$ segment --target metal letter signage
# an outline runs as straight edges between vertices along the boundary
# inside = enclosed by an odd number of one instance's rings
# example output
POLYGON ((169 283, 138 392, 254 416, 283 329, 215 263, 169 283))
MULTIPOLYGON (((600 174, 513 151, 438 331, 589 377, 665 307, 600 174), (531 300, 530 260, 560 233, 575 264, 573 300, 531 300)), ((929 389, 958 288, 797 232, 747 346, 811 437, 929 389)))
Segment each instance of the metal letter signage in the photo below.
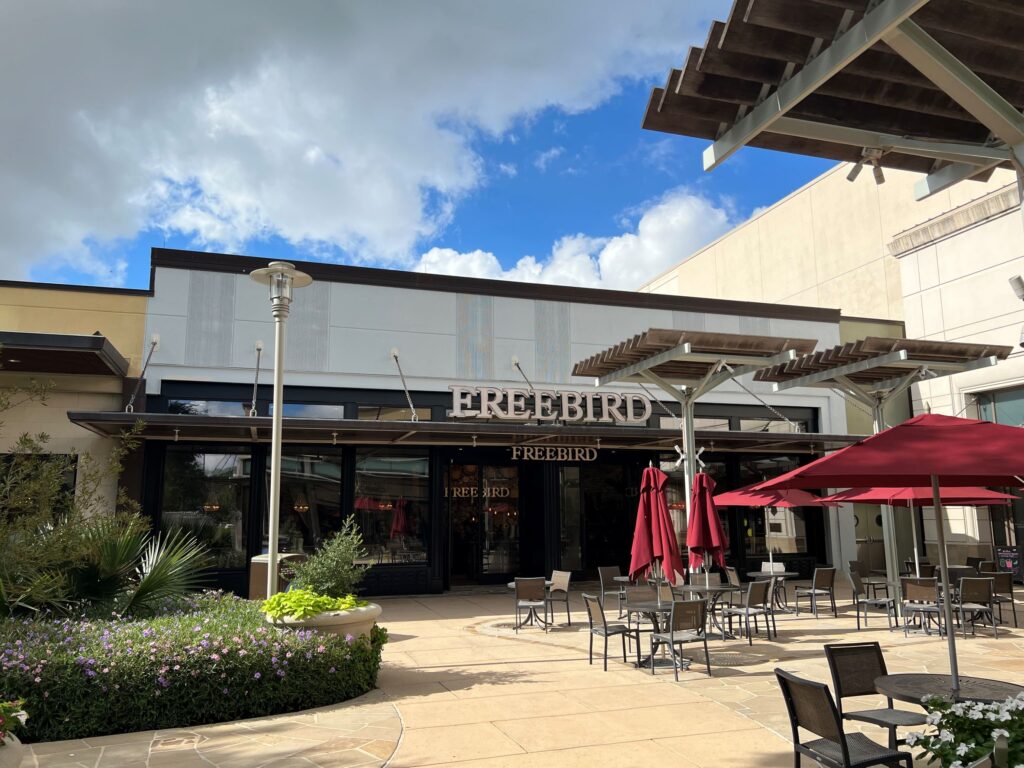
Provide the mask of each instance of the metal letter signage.
POLYGON ((511 460, 576 462, 589 461, 596 461, 598 454, 597 449, 588 447, 542 446, 512 446, 511 451, 511 460))
POLYGON ((585 421, 605 423, 646 424, 652 414, 652 402, 646 395, 636 393, 560 391, 550 390, 531 390, 522 388, 471 387, 453 385, 449 387, 452 394, 451 416, 457 418, 498 419, 512 421, 585 421))

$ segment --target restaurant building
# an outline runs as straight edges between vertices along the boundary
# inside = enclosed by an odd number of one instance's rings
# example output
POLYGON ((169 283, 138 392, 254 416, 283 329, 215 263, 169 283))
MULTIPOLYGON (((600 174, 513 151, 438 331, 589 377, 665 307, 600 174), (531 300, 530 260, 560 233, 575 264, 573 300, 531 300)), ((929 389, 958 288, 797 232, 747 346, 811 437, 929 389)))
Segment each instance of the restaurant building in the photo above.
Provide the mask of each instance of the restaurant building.
MULTIPOLYGON (((671 474, 670 501, 680 534, 685 534, 683 478, 674 446, 682 442, 678 406, 656 390, 636 384, 595 387, 592 378, 572 377, 573 365, 650 328, 689 333, 690 338, 796 340, 815 349, 839 344, 843 320, 835 309, 560 287, 305 263, 314 283, 297 291, 287 329, 279 551, 307 554, 352 515, 362 531, 372 564, 366 590, 379 594, 437 592, 461 585, 505 582, 514 575, 546 573, 557 567, 592 577, 598 565, 627 564, 642 469, 655 462, 671 474)), ((246 593, 251 559, 266 550, 273 324, 266 289, 248 277, 265 260, 154 248, 144 332, 131 357, 143 361, 144 377, 130 413, 120 406, 68 408, 70 428, 109 439, 137 420, 142 422, 144 447, 126 481, 158 528, 184 527, 195 533, 214 552, 218 585, 246 593)), ((725 490, 770 476, 848 442, 845 405, 836 394, 820 389, 793 389, 780 394, 746 376, 723 384, 696 403, 696 440, 706 469, 725 490)), ((768 521, 777 556, 807 573, 816 564, 841 561, 853 551, 853 527, 830 511, 814 510, 768 521)), ((761 511, 724 510, 732 544, 728 559, 742 570, 757 568, 765 555, 765 519, 761 511)), ((126 376, 121 389, 134 392, 134 378, 126 376)))

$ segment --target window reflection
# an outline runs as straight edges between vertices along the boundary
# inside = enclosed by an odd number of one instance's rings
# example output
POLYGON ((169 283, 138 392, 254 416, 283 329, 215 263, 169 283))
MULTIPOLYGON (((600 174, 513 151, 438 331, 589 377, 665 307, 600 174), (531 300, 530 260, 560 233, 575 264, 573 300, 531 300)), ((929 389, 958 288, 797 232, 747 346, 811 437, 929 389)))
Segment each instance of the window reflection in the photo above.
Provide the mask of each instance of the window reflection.
MULTIPOLYGON (((341 528, 342 520, 341 501, 341 455, 322 455, 317 452, 290 452, 282 454, 280 500, 280 519, 278 552, 310 553, 320 546, 326 538, 341 528)), ((263 515, 263 551, 267 552, 267 521, 263 515)), ((267 475, 267 487, 269 493, 269 465, 267 475)))
POLYGON ((209 549, 215 568, 241 568, 246 566, 246 516, 249 506, 251 483, 251 457, 246 449, 219 449, 212 453, 196 447, 174 445, 167 448, 162 495, 161 530, 183 529, 191 533, 209 549))
POLYGON ((428 452, 424 450, 401 451, 391 448, 367 448, 358 448, 356 457, 355 517, 362 532, 370 563, 383 564, 427 561, 426 534, 428 526, 430 477, 428 452))
POLYGON ((234 401, 182 399, 169 399, 167 406, 167 413, 174 414, 241 417, 250 415, 251 402, 242 403, 234 401))

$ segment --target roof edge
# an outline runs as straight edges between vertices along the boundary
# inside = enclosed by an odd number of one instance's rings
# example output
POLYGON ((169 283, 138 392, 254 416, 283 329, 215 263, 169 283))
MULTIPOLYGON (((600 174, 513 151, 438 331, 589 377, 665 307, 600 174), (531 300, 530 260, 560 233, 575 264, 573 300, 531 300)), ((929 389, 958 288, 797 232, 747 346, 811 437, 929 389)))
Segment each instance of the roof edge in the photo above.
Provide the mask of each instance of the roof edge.
MULTIPOLYGON (((838 323, 841 315, 838 309, 695 297, 554 285, 442 275, 377 268, 295 261, 296 266, 321 281, 411 289, 486 295, 501 297, 693 312, 838 323)), ((151 259, 152 266, 237 274, 246 274, 254 269, 266 266, 268 259, 241 255, 201 252, 153 247, 151 259)))

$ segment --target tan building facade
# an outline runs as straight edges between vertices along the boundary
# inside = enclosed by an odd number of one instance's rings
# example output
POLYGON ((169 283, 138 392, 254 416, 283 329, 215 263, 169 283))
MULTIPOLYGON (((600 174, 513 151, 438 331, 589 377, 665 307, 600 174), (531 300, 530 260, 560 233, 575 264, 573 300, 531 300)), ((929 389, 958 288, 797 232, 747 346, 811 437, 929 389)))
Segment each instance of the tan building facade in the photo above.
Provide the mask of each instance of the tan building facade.
MULTIPOLYGON (((127 379, 137 378, 143 364, 145 319, 148 291, 115 290, 55 287, 47 288, 32 284, 3 283, 0 287, 0 389, 28 388, 35 384, 45 387, 45 400, 21 403, 1 415, 0 453, 9 451, 22 433, 49 435, 48 449, 55 454, 89 454, 96 462, 103 462, 109 455, 112 442, 69 421, 66 413, 77 410, 121 410, 127 379)), ((101 490, 105 496, 112 499, 114 488, 112 481, 101 490)), ((84 478, 80 472, 77 479, 80 484, 84 478)))
MULTIPOLYGON (((641 291, 809 305, 841 309, 844 341, 869 336, 907 335, 905 337, 1019 346, 1024 318, 1024 303, 1016 297, 1007 282, 1011 276, 1024 273, 1024 230, 1013 172, 999 169, 987 182, 964 182, 922 201, 914 201, 913 187, 919 174, 885 169, 885 184, 877 185, 869 173, 847 181, 848 164, 840 164, 642 286, 641 291), (899 326, 861 317, 903 322, 899 326)), ((1018 413, 1016 390, 1024 391, 1024 351, 997 365, 913 386, 912 411, 986 417, 1006 423, 1024 423, 1024 393, 1018 413)), ((951 508, 950 552, 955 563, 970 555, 989 556, 996 545, 1020 540, 1013 528, 1014 515, 980 509, 951 508)), ((875 507, 856 508, 858 546, 862 559, 872 559, 881 533, 872 525, 875 507)), ((864 408, 851 403, 847 418, 851 432, 870 432, 870 419, 864 408)), ((887 409, 887 424, 897 423, 910 414, 911 402, 901 400, 887 409)), ((912 538, 902 525, 897 538, 901 556, 908 554, 912 538)), ((926 546, 936 538, 930 509, 924 516, 926 546)))

